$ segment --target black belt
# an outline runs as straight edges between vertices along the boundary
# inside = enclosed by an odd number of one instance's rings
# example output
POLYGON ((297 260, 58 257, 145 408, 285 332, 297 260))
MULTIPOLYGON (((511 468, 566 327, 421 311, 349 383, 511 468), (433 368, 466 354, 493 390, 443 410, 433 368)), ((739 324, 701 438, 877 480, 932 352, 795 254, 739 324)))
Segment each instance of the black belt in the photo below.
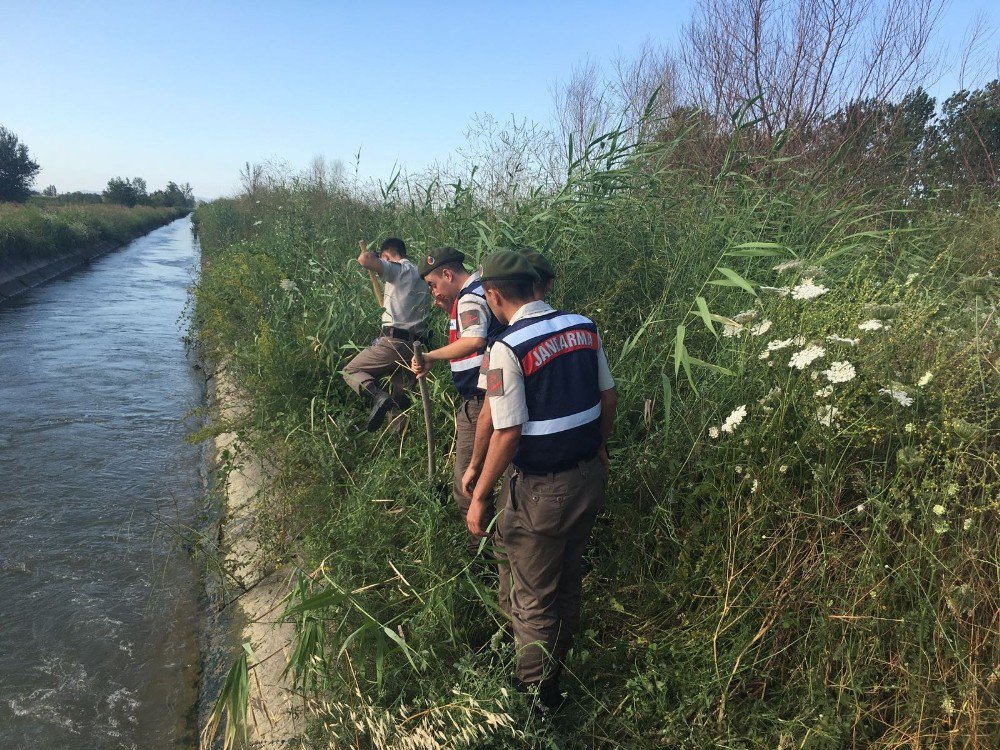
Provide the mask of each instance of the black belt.
POLYGON ((533 476, 543 476, 551 474, 563 472, 581 466, 594 460, 598 457, 598 451, 586 458, 565 462, 561 462, 541 470, 526 470, 514 464, 514 469, 524 475, 533 476))
POLYGON ((419 341, 424 341, 424 337, 411 331, 404 329, 388 326, 384 326, 382 329, 382 335, 388 337, 402 340, 410 342, 419 341))

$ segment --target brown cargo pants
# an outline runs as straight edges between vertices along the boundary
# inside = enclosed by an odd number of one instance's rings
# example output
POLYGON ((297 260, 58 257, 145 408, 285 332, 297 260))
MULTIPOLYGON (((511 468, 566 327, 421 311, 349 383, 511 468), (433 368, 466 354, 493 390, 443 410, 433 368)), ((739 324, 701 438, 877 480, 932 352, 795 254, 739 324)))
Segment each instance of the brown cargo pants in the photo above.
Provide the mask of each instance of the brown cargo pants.
POLYGON ((515 470, 511 480, 509 505, 500 516, 498 528, 500 541, 505 549, 512 577, 511 611, 517 658, 517 678, 528 684, 552 681, 558 677, 562 662, 570 648, 579 625, 583 558, 596 515, 604 503, 607 475, 599 459, 594 458, 568 470, 541 475, 528 475, 515 470))
POLYGON ((379 381, 387 376, 390 380, 390 395, 399 403, 406 403, 406 390, 414 385, 415 377, 409 367, 413 354, 413 346, 411 342, 402 339, 380 336, 373 344, 363 350, 350 360, 343 370, 344 379, 354 392, 361 395, 364 388, 369 385, 379 385, 379 381))
MULTIPOLYGON (((482 399, 463 400, 460 404, 456 413, 456 424, 455 457, 453 477, 453 495, 464 526, 471 498, 462 491, 462 478, 469 465, 473 449, 477 421, 483 405, 482 399)), ((467 533, 467 548, 471 556, 477 555, 480 539, 467 533)), ((493 517, 491 512, 487 518, 493 517)))

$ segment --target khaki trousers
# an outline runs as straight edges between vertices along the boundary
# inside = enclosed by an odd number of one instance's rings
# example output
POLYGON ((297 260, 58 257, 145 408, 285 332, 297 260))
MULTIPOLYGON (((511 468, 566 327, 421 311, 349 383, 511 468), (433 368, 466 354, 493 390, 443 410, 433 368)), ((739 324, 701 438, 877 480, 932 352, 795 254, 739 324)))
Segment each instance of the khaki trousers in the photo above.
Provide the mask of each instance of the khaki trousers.
MULTIPOLYGON (((471 502, 471 498, 462 491, 461 480, 470 463, 474 442, 477 421, 483 405, 483 400, 467 400, 463 399, 456 413, 456 439, 455 458, 453 478, 453 494, 463 525, 471 502)), ((480 539, 467 533, 467 548, 471 556, 476 556, 480 539)))
POLYGON ((497 563, 498 581, 498 601, 500 609, 507 616, 507 620, 511 621, 511 599, 512 577, 506 550, 499 527, 505 511, 509 506, 510 489, 511 481, 514 471, 510 466, 504 475, 500 494, 496 501, 496 512, 498 519, 492 537, 493 551, 497 563))
POLYGON ((511 480, 509 505, 500 516, 498 531, 508 559, 512 578, 511 611, 517 658, 517 678, 528 684, 556 680, 579 625, 583 558, 596 515, 604 503, 607 475, 599 459, 595 458, 569 470, 541 475, 527 475, 515 470, 511 480))
POLYGON ((406 404, 406 390, 414 384, 415 378, 409 367, 413 354, 413 343, 400 339, 382 336, 350 360, 343 370, 344 379, 354 392, 360 395, 365 388, 372 385, 378 386, 381 379, 388 377, 390 381, 390 393, 398 404, 406 404))

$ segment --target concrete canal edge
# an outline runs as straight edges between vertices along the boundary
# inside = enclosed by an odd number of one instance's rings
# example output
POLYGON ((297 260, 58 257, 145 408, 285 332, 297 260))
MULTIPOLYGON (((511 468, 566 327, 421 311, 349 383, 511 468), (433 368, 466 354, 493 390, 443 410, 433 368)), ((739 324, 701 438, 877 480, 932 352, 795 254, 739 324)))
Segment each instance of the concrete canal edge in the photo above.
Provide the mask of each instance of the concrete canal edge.
POLYGON ((53 257, 18 261, 6 268, 0 268, 0 303, 15 296, 54 279, 61 275, 108 253, 125 247, 137 238, 184 217, 178 216, 153 229, 142 231, 124 242, 120 243, 101 241, 89 246, 53 257))
POLYGON ((53 279, 98 257, 123 246, 108 242, 104 242, 88 248, 50 258, 22 261, 0 271, 0 302, 53 279))
MULTIPOLYGON (((299 746, 297 739, 305 729, 305 702, 294 692, 290 680, 282 677, 290 654, 295 633, 293 624, 281 621, 282 601, 291 590, 291 569, 287 567, 272 571, 261 571, 259 548, 252 535, 252 527, 257 505, 266 495, 268 471, 260 460, 241 445, 237 433, 228 431, 213 438, 214 467, 231 464, 224 476, 225 484, 219 488, 223 505, 219 534, 219 541, 228 577, 241 583, 242 592, 235 601, 241 613, 242 626, 238 635, 241 641, 250 643, 257 657, 257 665, 250 673, 250 696, 247 719, 252 748, 294 748, 299 746)), ((209 406, 218 411, 222 424, 234 424, 240 416, 242 400, 235 383, 223 367, 208 379, 207 392, 209 406)), ((203 696, 203 700, 212 703, 218 696, 203 696)))

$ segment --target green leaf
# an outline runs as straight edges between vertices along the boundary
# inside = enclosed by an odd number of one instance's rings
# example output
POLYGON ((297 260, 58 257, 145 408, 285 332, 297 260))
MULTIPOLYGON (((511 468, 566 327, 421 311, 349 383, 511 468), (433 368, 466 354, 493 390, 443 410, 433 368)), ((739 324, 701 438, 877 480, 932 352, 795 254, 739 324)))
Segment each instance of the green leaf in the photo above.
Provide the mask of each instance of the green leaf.
POLYGON ((383 630, 386 635, 397 644, 412 667, 416 670, 417 666, 414 661, 411 655, 412 650, 398 634, 387 626, 383 626, 383 630))
POLYGON ((714 325, 712 315, 709 310, 706 301, 703 296, 698 296, 696 299, 696 304, 701 317, 706 326, 717 339, 719 337, 714 325))
POLYGON ((753 249, 785 251, 787 247, 779 243, 769 242, 761 242, 746 242, 734 246, 733 250, 753 249))
POLYGON ((723 286, 735 286, 741 288, 755 296, 757 295, 752 285, 736 272, 730 268, 720 267, 717 270, 727 278, 729 284, 723 283, 723 280, 716 280, 708 283, 723 286))
POLYGON ((686 351, 684 344, 684 338, 686 330, 684 325, 682 324, 677 326, 677 331, 675 336, 674 349, 674 372, 675 378, 678 374, 686 351))
POLYGON ((376 638, 376 653, 375 657, 376 675, 376 684, 381 685, 383 681, 385 649, 385 640, 381 632, 378 632, 376 638))
POLYGON ((731 376, 735 376, 735 373, 727 368, 707 362, 698 358, 689 355, 687 359, 693 365, 731 376))
POLYGON ((349 598, 349 594, 332 588, 328 588, 312 596, 302 598, 299 603, 285 610, 285 616, 289 617, 315 610, 337 605, 349 598))
POLYGON ((747 248, 727 252, 724 255, 736 257, 774 257, 784 255, 780 251, 763 248, 747 248))

